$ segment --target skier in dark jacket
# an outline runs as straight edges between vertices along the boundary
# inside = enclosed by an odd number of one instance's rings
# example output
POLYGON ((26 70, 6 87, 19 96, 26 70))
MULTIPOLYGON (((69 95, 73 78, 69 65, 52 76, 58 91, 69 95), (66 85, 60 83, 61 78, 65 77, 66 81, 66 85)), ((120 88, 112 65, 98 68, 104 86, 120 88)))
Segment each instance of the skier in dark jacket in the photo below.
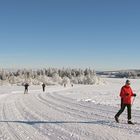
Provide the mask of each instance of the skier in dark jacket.
POLYGON ((42 84, 43 92, 45 92, 45 87, 46 87, 45 83, 42 84))
POLYGON ((28 89, 29 85, 27 82, 24 86, 25 88, 24 94, 27 94, 28 93, 28 89))
POLYGON ((133 124, 133 122, 131 120, 131 103, 132 105, 131 100, 132 96, 136 96, 136 94, 134 94, 130 86, 130 82, 131 81, 127 80, 125 85, 121 88, 120 96, 121 98, 121 108, 115 116, 115 119, 118 124, 119 122, 119 118, 118 120, 119 117, 125 109, 126 106, 127 108, 127 112, 128 118, 127 116, 128 120, 128 124, 133 124))

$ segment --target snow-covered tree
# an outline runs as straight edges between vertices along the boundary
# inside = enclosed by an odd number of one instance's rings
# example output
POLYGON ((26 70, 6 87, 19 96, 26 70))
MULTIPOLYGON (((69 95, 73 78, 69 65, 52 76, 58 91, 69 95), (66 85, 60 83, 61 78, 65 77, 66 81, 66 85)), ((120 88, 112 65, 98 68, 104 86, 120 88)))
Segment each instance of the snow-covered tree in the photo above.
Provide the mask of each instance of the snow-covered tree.
POLYGON ((62 79, 59 75, 58 73, 54 73, 52 77, 54 83, 55 82, 59 84, 62 84, 62 79))

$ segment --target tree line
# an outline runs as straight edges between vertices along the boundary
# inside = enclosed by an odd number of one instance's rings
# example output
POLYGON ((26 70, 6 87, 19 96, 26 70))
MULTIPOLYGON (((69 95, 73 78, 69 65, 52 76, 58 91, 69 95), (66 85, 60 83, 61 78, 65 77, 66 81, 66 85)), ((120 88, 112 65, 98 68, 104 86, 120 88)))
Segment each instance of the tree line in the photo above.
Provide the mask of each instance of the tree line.
POLYGON ((89 68, 87 69, 80 69, 64 68, 60 69, 56 68, 45 68, 43 69, 39 69, 35 70, 31 69, 21 69, 10 71, 12 70, 1 69, 0 72, 0 85, 10 84, 13 85, 22 85, 27 82, 30 84, 34 85, 38 85, 42 83, 44 83, 48 85, 52 85, 61 84, 59 85, 68 84, 96 84, 100 82, 100 79, 96 74, 95 70, 89 68))

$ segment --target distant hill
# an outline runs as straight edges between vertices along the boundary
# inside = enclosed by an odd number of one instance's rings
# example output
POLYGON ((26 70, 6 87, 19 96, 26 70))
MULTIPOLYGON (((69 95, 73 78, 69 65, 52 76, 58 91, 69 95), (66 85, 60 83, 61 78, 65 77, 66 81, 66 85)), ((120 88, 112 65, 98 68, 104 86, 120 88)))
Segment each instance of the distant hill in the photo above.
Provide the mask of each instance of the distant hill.
POLYGON ((138 70, 123 70, 109 71, 98 71, 96 72, 98 76, 99 75, 103 77, 106 77, 113 78, 111 77, 116 78, 132 78, 137 79, 135 78, 140 78, 140 70, 136 69, 138 70))

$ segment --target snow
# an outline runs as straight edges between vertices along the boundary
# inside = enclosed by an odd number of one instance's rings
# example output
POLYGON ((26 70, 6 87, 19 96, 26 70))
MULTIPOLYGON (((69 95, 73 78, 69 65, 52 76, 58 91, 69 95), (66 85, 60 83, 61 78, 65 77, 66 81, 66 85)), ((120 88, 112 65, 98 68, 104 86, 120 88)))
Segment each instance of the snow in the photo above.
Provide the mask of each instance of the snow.
MULTIPOLYGON (((93 102, 97 104, 101 104, 106 105, 117 107, 120 105, 120 99, 119 95, 121 87, 123 86, 126 80, 127 79, 119 79, 108 78, 104 79, 106 82, 106 84, 102 85, 103 84, 98 85, 94 85, 80 86, 80 89, 79 86, 73 90, 73 89, 68 91, 67 93, 64 92, 63 94, 61 91, 60 95, 61 94, 74 99, 77 99, 77 101, 93 102)), ((137 94, 138 95, 133 106, 134 109, 139 109, 140 111, 140 104, 139 102, 140 98, 139 93, 140 95, 140 80, 133 80, 135 79, 131 80, 131 86, 133 90, 133 92, 137 94)))
POLYGON ((0 86, 0 140, 65 140, 118 140, 138 140, 140 136, 140 79, 131 79, 131 86, 137 96, 132 107, 132 118, 134 122, 138 123, 134 125, 129 125, 128 126, 126 116, 127 118, 126 111, 120 116, 120 122, 122 123, 117 124, 114 120, 114 116, 120 108, 120 99, 119 95, 120 89, 124 84, 126 79, 104 78, 105 84, 87 85, 74 85, 74 87, 69 86, 64 88, 63 86, 49 86, 46 88, 46 92, 42 92, 41 86, 29 86, 29 94, 24 94, 24 87, 20 86, 0 86))

